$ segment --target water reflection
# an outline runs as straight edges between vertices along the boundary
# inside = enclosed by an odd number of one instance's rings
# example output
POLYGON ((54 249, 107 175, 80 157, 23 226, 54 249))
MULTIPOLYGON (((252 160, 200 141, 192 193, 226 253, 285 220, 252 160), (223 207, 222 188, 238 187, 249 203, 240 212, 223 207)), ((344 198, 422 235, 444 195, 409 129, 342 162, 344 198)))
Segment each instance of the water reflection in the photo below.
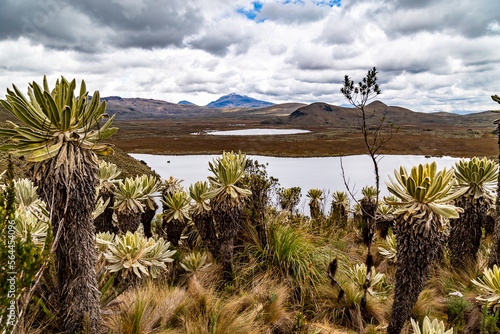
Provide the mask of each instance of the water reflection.
MULTIPOLYGON (((307 214, 308 210, 305 199, 305 195, 310 188, 321 188, 328 196, 328 206, 331 201, 331 193, 338 190, 345 191, 346 189, 342 175, 341 163, 345 173, 346 181, 357 199, 362 198, 361 189, 368 185, 375 185, 375 177, 371 160, 368 155, 357 155, 342 157, 326 157, 288 158, 248 155, 248 158, 255 160, 262 164, 268 164, 267 171, 269 175, 278 178, 281 187, 290 187, 297 186, 302 188, 302 200, 298 208, 307 214)), ((163 178, 167 178, 171 176, 185 180, 182 184, 186 188, 197 181, 204 181, 210 174, 207 163, 218 155, 167 155, 131 154, 134 158, 144 161, 163 178)), ((444 157, 438 158, 434 157, 428 158, 416 155, 388 155, 380 157, 379 163, 381 192, 382 196, 389 195, 385 183, 388 179, 387 174, 394 175, 394 169, 399 169, 399 166, 411 167, 418 164, 436 162, 439 170, 445 167, 450 168, 460 158, 444 157)))

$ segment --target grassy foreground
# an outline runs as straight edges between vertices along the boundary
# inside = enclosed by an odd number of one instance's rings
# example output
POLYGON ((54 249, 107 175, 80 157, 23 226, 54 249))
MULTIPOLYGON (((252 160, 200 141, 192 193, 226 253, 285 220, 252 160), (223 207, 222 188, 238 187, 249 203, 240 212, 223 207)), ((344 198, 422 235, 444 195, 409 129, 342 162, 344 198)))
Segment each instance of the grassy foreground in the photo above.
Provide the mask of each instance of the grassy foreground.
MULTIPOLYGON (((363 288, 367 275, 365 263, 367 249, 363 242, 363 221, 354 204, 348 205, 351 212, 346 219, 336 209, 330 210, 330 198, 322 201, 315 219, 293 213, 293 206, 288 210, 280 210, 282 204, 268 202, 263 214, 266 227, 267 245, 262 245, 250 205, 242 218, 244 223, 236 237, 233 280, 231 284, 225 284, 222 266, 207 250, 196 230, 191 225, 185 229, 172 263, 155 278, 144 276, 124 276, 104 270, 108 264, 101 250, 98 260, 99 286, 102 292, 101 303, 104 324, 103 333, 360 333, 385 333, 390 317, 394 296, 396 251, 392 232, 384 239, 379 230, 375 235, 373 268, 366 303, 362 304, 363 288), (328 276, 329 264, 335 260, 338 267, 333 280, 328 276)), ((497 331, 498 317, 482 308, 483 303, 475 298, 484 293, 471 280, 482 277, 491 244, 491 236, 483 235, 477 262, 458 272, 451 267, 448 249, 444 246, 433 264, 429 278, 410 316, 421 323, 426 316, 443 321, 447 328, 454 327, 456 333, 493 333, 497 331)), ((44 275, 41 289, 30 302, 23 329, 27 333, 61 333, 51 291, 55 284, 52 269, 44 275)), ((154 240, 160 237, 162 218, 158 215, 153 222, 154 240)), ((413 333, 412 325, 408 321, 401 333, 413 333)))

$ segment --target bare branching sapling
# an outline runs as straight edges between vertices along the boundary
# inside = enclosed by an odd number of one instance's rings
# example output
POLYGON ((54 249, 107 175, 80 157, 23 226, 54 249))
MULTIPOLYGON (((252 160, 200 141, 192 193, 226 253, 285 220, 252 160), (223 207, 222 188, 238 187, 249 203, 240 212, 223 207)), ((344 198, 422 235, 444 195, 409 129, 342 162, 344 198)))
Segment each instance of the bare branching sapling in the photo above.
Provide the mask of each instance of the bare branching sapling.
MULTIPOLYGON (((374 211, 368 212, 362 208, 365 216, 369 217, 366 222, 367 226, 367 241, 368 252, 366 261, 367 269, 367 276, 364 294, 362 301, 363 306, 366 302, 366 296, 367 290, 370 286, 372 260, 371 245, 374 233, 376 220, 376 215, 379 202, 380 182, 378 162, 379 162, 381 151, 387 142, 391 140, 395 132, 399 131, 399 127, 394 127, 392 123, 386 124, 385 114, 375 125, 369 126, 369 120, 380 114, 376 114, 377 108, 366 110, 367 103, 372 99, 381 94, 381 90, 377 82, 377 70, 374 66, 356 86, 352 79, 346 74, 341 92, 344 96, 353 106, 359 121, 365 144, 369 155, 373 163, 375 176, 376 192, 375 206, 374 211)), ((345 175, 343 175, 344 181, 348 191, 354 199, 354 197, 345 179, 345 175)))

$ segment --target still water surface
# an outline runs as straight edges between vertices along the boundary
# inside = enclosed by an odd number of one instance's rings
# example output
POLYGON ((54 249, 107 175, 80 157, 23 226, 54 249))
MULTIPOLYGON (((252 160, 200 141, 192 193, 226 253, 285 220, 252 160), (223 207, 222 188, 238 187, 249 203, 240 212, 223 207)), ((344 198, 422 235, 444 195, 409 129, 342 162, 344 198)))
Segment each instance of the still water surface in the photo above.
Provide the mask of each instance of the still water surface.
POLYGON ((308 133, 312 132, 308 130, 294 129, 261 129, 255 128, 257 129, 247 129, 233 130, 215 131, 217 130, 206 131, 202 133, 192 133, 195 134, 222 135, 227 136, 242 136, 265 135, 282 135, 295 134, 308 133))
MULTIPOLYGON (((368 185, 375 185, 375 179, 372 162, 368 155, 357 155, 341 157, 323 157, 289 158, 248 155, 247 157, 257 161, 262 164, 268 164, 266 169, 269 175, 278 179, 281 187, 302 187, 302 200, 299 206, 299 210, 306 214, 308 213, 305 196, 310 188, 321 188, 325 193, 330 194, 337 190, 346 191, 342 176, 341 161, 345 172, 346 179, 357 200, 361 198, 361 189, 368 185)), ((210 174, 207 163, 218 155, 167 155, 131 154, 134 158, 144 161, 164 179, 173 176, 179 179, 183 179, 182 185, 186 188, 197 181, 205 181, 210 174)), ((444 157, 438 158, 434 157, 428 158, 416 155, 387 155, 380 157, 379 165, 381 190, 382 196, 389 195, 385 183, 388 179, 388 175, 394 176, 394 169, 399 169, 399 166, 404 166, 409 169, 413 166, 422 163, 436 162, 439 170, 452 167, 460 158, 444 157)), ((331 200, 331 195, 328 195, 328 206, 331 200)))

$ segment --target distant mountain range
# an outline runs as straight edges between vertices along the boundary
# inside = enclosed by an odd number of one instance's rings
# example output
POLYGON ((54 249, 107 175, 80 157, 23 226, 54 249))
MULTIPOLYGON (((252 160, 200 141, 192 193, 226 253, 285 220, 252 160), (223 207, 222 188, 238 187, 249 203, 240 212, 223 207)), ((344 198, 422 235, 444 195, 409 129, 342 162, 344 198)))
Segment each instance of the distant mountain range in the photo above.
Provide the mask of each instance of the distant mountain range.
MULTIPOLYGON (((166 118, 175 119, 187 118, 191 119, 202 118, 236 118, 240 117, 257 118, 271 116, 282 117, 287 116, 296 109, 306 105, 301 103, 294 103, 274 104, 269 102, 257 100, 247 96, 243 96, 235 94, 229 94, 220 98, 216 101, 209 103, 209 106, 200 106, 186 100, 175 103, 161 100, 138 98, 124 98, 117 96, 102 97, 101 100, 107 101, 107 113, 111 115, 116 114, 116 120, 137 120, 160 119, 166 118), (225 105, 225 107, 217 107, 217 105, 225 105), (250 105, 255 107, 246 107, 250 105)), ((0 121, 2 121, 2 116, 0 113, 0 121)))
POLYGON ((220 97, 218 100, 211 102, 206 107, 217 108, 259 108, 266 107, 274 105, 274 103, 258 100, 247 96, 243 96, 233 93, 220 97))
MULTIPOLYGON (((116 121, 139 120, 174 119, 184 119, 191 120, 212 118, 217 119, 229 119, 241 121, 250 120, 270 125, 277 124, 287 124, 291 126, 304 127, 328 126, 333 127, 358 127, 360 119, 357 115, 357 109, 345 105, 337 106, 320 102, 310 104, 294 103, 275 104, 235 94, 229 94, 205 106, 199 106, 186 101, 180 101, 178 104, 160 100, 137 98, 125 98, 114 96, 101 98, 107 102, 107 114, 116 115, 116 121)), ((384 116, 385 122, 397 125, 428 124, 429 126, 442 124, 474 126, 488 126, 494 120, 499 118, 498 114, 487 111, 476 113, 463 114, 442 112, 432 113, 415 112, 405 108, 394 106, 389 106, 379 101, 375 101, 366 106, 368 113, 374 115, 368 121, 369 126, 376 126, 384 116)), ((0 106, 0 122, 8 119, 13 120, 11 115, 0 106)))

